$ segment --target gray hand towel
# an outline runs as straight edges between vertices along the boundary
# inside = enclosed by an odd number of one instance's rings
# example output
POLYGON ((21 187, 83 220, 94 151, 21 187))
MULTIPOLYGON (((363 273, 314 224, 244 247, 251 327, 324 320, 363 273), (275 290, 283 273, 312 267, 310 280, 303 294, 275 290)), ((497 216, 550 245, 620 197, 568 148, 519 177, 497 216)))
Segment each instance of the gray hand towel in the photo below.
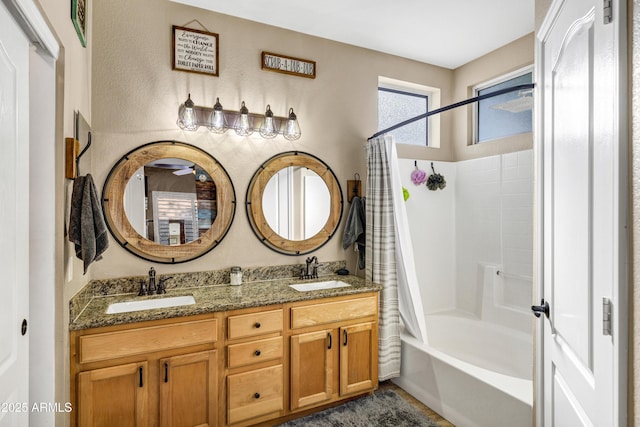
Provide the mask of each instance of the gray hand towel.
POLYGON ((365 199, 355 196, 352 200, 345 227, 343 238, 343 249, 347 249, 350 245, 355 244, 358 251, 358 265, 359 269, 365 269, 365 264, 366 222, 365 199))
POLYGON ((108 247, 108 242, 107 229, 103 215, 99 197, 91 175, 87 174, 86 176, 80 176, 75 179, 72 192, 70 217, 69 226, 69 240, 74 243, 75 247, 76 256, 84 262, 84 274, 86 274, 88 267, 93 261, 100 260, 104 252, 108 247))

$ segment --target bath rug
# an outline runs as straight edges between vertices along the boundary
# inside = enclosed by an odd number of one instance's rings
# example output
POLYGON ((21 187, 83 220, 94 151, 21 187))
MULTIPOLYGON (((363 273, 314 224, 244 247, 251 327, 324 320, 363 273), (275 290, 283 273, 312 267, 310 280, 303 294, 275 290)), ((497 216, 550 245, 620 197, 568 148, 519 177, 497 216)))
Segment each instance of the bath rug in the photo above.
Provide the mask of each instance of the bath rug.
POLYGON ((384 390, 317 413, 281 424, 280 427, 438 427, 438 424, 430 419, 392 390, 384 390))

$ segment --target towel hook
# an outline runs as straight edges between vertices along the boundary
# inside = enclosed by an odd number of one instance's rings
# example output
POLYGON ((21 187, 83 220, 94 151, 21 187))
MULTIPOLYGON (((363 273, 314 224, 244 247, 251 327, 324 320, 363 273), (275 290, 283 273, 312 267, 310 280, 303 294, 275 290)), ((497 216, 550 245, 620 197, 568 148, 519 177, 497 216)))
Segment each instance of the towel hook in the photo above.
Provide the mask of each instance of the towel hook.
POLYGON ((354 197, 361 197, 361 182, 359 173, 355 172, 353 180, 347 180, 347 186, 348 202, 350 203, 354 197))
POLYGON ((87 144, 82 150, 76 158, 75 160, 76 164, 76 174, 80 176, 79 169, 79 165, 80 159, 90 147, 92 142, 92 134, 90 130, 88 133, 88 142, 87 144))
POLYGON ((90 130, 88 133, 88 140, 86 145, 80 152, 80 142, 74 138, 65 138, 65 178, 74 180, 79 175, 79 163, 82 156, 84 155, 91 145, 92 141, 92 134, 90 130))
POLYGON ((359 195, 359 191, 360 177, 359 173, 356 172, 354 175, 354 181, 355 179, 354 187, 352 193, 355 195, 359 195))

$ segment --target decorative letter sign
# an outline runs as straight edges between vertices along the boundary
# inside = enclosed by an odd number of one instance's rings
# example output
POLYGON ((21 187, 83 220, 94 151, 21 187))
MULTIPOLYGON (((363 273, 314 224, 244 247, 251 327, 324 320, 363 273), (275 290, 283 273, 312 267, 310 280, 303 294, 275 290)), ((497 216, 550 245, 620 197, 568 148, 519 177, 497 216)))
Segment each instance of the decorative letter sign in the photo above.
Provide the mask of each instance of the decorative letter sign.
POLYGON ((262 69, 309 78, 315 78, 316 74, 316 62, 272 53, 262 51, 262 69))
POLYGON ((218 76, 218 34, 192 29, 180 27, 173 25, 173 69, 210 75, 214 76, 218 76))

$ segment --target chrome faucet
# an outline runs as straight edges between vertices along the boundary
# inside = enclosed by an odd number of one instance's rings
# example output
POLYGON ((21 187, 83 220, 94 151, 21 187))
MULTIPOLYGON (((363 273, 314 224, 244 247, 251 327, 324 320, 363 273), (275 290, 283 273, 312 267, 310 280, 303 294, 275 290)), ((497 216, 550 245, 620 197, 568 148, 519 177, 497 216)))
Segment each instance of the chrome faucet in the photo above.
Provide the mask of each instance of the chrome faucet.
POLYGON ((312 279, 318 277, 317 269, 320 264, 318 264, 316 256, 306 258, 306 265, 305 269, 301 269, 300 279, 312 279), (311 272, 309 271, 311 266, 311 272))

